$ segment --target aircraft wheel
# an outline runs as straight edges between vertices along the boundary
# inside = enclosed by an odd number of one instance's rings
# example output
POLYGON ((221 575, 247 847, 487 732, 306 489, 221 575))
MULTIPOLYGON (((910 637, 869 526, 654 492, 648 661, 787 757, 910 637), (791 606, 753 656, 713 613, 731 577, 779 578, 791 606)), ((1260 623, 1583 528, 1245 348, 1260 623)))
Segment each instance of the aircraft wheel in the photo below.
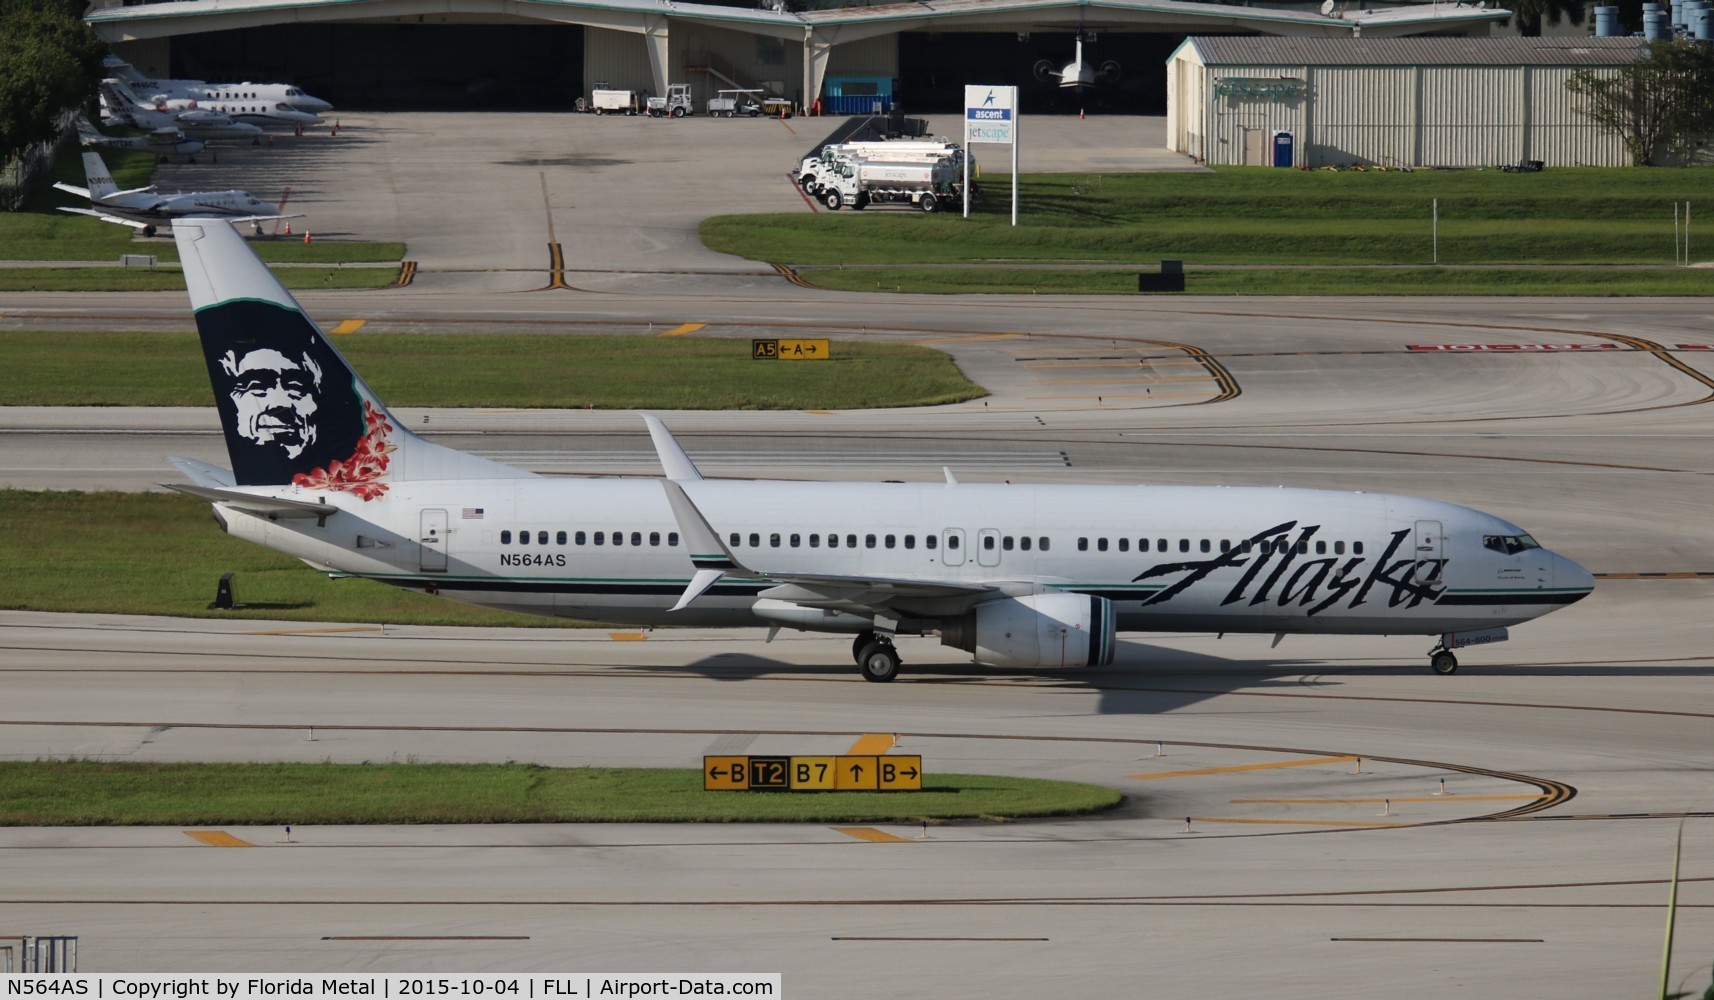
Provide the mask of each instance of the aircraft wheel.
POLYGON ((156 227, 150 225, 143 228, 142 232, 145 238, 153 238, 156 234, 156 227))
POLYGON ((889 644, 873 641, 865 646, 859 657, 859 666, 864 679, 870 682, 879 683, 891 682, 897 677, 901 664, 896 650, 889 644))
POLYGON ((866 646, 876 641, 876 633, 871 630, 864 630, 855 635, 852 646, 852 655, 855 661, 860 663, 863 651, 866 646))
POLYGON ((1458 670, 1458 663, 1455 657, 1451 652, 1441 651, 1431 657, 1430 665, 1433 672, 1442 675, 1452 675, 1458 670))
POLYGON ((836 211, 842 207, 843 203, 843 198, 839 191, 830 190, 825 193, 824 202, 829 209, 836 211))

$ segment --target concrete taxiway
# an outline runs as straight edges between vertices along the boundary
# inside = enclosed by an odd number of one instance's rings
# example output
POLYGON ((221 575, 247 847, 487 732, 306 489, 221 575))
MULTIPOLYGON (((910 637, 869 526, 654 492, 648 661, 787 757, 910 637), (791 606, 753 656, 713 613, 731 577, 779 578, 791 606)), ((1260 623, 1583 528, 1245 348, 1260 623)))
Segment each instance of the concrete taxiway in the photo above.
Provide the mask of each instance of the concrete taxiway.
MULTIPOLYGON (((406 289, 301 296, 324 324, 362 317, 368 330, 654 331, 693 321, 732 338, 795 331, 929 344, 948 350, 992 395, 957 407, 872 413, 666 415, 705 472, 738 476, 937 479, 947 463, 965 480, 1314 485, 1439 496, 1505 515, 1604 576, 1593 597, 1466 655, 1456 677, 1429 675, 1426 639, 1127 635, 1114 669, 989 672, 927 639, 902 643, 907 672, 891 686, 858 680, 844 639, 734 631, 477 630, 0 613, 0 757, 77 756, 119 760, 537 761, 545 764, 694 766, 703 753, 842 752, 866 732, 892 735, 933 772, 992 772, 1093 781, 1127 793, 1118 812, 1073 820, 844 830, 828 825, 403 827, 226 831, 220 848, 177 829, 0 829, 0 934, 78 933, 86 971, 782 971, 793 995, 840 997, 1243 994, 1291 997, 1532 993, 1594 998, 1651 991, 1656 980, 1674 833, 1688 814, 1674 978, 1702 987, 1714 918, 1708 629, 1710 374, 1705 306, 1697 301, 879 298, 804 289, 686 242, 687 194, 667 127, 732 128, 726 166, 784 130, 780 123, 598 121, 655 141, 568 146, 593 119, 541 115, 539 159, 599 155, 632 163, 574 167, 591 270, 551 293, 541 288, 545 214, 508 201, 556 191, 548 164, 488 165, 492 148, 456 161, 479 179, 473 204, 435 216, 419 208, 444 180, 396 177, 398 233, 447 273, 406 289), (649 177, 648 194, 674 206, 653 231, 624 190, 649 177)), ((0 409, 0 483, 31 488, 144 488, 171 475, 165 454, 223 460, 208 410, 0 409)), ((579 411, 402 411, 412 428, 546 472, 653 473, 651 451, 635 415, 579 411)), ((7 295, 0 321, 7 328, 189 328, 178 295, 7 295)), ((392 115, 375 123, 403 153, 355 145, 363 157, 437 153, 446 131, 392 115)), ((349 191, 330 158, 315 196, 379 219, 389 208, 349 191)))

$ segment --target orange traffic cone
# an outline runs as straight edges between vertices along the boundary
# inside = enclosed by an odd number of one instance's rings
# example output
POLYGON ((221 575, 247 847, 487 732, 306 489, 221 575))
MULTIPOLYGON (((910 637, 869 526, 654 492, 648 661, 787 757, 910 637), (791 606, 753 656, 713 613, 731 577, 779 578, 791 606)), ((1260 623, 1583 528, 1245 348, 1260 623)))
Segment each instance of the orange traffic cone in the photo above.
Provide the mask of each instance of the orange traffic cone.
POLYGON ((291 229, 291 225, 288 220, 285 224, 285 235, 289 237, 292 235, 291 229))
POLYGON ((1079 115, 1079 120, 1085 120, 1085 114, 1084 109, 1080 108, 1079 115))
POLYGON ((339 120, 337 120, 332 128, 331 133, 332 135, 337 136, 340 126, 339 120))
POLYGON ((303 237, 303 243, 310 244, 312 241, 310 232, 306 230, 303 237))

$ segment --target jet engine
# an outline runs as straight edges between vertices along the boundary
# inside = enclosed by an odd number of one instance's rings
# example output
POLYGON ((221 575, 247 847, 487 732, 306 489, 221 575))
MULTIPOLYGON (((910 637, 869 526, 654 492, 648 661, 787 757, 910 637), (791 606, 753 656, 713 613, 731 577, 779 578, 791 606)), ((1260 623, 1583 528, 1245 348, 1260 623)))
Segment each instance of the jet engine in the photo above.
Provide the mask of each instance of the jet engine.
POLYGON ((972 652, 977 663, 988 666, 1025 667, 1106 666, 1113 661, 1115 650, 1115 618, 1110 600, 1081 594, 1052 593, 997 600, 979 604, 958 618, 942 622, 941 643, 972 652))

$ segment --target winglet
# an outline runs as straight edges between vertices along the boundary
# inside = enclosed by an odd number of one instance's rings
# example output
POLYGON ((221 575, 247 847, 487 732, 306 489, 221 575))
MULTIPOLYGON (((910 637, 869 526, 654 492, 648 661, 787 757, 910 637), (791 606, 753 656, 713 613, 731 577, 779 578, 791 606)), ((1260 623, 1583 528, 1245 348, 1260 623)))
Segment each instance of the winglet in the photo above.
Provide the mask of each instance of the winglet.
POLYGON ((667 479, 682 482, 702 480, 702 475, 660 419, 648 414, 642 414, 652 439, 667 479))
POLYGON ((676 520, 697 571, 678 601, 670 610, 677 611, 687 606, 728 574, 754 578, 760 576, 738 562, 689 497, 680 483, 669 478, 661 481, 676 520))
POLYGON ((951 486, 957 485, 958 481, 953 472, 949 466, 943 466, 943 472, 945 477, 946 485, 951 486))

